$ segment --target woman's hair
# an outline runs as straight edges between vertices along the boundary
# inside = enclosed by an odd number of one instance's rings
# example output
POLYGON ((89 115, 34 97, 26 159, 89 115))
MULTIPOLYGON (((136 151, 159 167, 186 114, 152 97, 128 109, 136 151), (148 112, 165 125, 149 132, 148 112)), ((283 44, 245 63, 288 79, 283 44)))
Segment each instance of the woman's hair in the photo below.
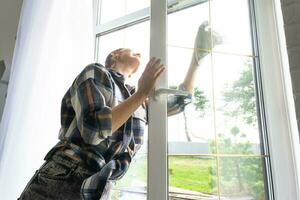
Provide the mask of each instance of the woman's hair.
POLYGON ((110 53, 109 54, 106 58, 105 62, 105 66, 106 68, 110 68, 116 63, 116 59, 114 58, 116 58, 116 54, 117 54, 126 49, 127 48, 120 48, 115 50, 114 50, 110 53))

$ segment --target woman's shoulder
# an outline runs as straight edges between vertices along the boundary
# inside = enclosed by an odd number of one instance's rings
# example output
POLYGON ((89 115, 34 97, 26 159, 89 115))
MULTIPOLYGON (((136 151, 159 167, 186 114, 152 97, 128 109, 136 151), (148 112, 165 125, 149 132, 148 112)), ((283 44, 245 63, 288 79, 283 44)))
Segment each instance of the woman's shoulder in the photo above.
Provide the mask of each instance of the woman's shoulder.
POLYGON ((84 67, 84 68, 78 75, 74 81, 72 86, 75 87, 90 79, 92 79, 95 83, 104 85, 105 87, 112 88, 112 78, 109 72, 102 64, 98 63, 91 63, 84 67))

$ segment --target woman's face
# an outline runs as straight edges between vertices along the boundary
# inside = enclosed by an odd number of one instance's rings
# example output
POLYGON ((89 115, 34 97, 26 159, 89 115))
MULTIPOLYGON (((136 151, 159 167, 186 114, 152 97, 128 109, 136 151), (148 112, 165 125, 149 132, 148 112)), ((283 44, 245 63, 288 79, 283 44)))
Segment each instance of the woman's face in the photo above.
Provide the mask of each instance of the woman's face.
POLYGON ((120 62, 126 65, 126 66, 131 68, 132 72, 132 73, 136 72, 140 64, 141 54, 133 51, 134 50, 128 49, 124 49, 124 50, 120 52, 119 58, 119 62, 120 62))

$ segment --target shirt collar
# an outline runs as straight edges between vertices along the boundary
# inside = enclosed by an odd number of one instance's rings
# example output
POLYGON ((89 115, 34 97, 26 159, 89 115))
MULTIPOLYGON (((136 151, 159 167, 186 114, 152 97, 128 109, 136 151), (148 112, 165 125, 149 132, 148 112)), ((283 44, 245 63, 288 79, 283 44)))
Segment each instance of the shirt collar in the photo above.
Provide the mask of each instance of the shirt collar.
POLYGON ((112 75, 115 80, 123 84, 130 92, 132 95, 135 91, 135 86, 131 86, 131 85, 125 83, 125 81, 126 79, 124 75, 116 71, 111 68, 108 69, 108 70, 112 75))
POLYGON ((107 70, 112 74, 113 78, 122 83, 123 85, 125 82, 125 76, 122 74, 110 68, 107 70))

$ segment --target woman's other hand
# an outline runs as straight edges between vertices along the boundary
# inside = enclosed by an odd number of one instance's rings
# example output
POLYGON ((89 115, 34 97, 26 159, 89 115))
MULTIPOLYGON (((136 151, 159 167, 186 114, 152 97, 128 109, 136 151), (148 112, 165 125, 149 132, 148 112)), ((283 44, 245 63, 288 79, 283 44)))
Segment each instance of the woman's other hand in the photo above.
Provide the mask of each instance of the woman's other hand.
POLYGON ((218 45, 223 43, 222 36, 218 33, 214 31, 211 29, 208 21, 205 21, 199 26, 198 31, 195 40, 194 44, 193 61, 195 63, 199 65, 200 60, 210 53, 212 49, 215 45, 218 45))

